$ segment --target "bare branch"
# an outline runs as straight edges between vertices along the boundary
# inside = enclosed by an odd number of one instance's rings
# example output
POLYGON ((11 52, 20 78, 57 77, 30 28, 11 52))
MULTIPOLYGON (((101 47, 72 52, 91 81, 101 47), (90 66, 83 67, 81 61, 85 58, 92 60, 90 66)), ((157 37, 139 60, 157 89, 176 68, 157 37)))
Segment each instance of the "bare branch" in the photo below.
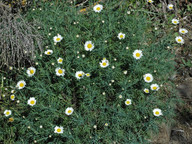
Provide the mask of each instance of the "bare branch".
POLYGON ((0 53, 0 58, 1 56, 0 63, 0 67, 5 66, 16 66, 20 67, 22 65, 23 67, 26 61, 30 63, 31 63, 35 54, 35 51, 41 51, 42 53, 42 49, 41 44, 42 38, 38 33, 37 29, 33 26, 34 25, 36 24, 35 21, 32 26, 31 24, 25 21, 19 14, 15 15, 10 12, 12 11, 7 10, 7 6, 3 4, 0 3, 0 48, 1 46, 0 53))

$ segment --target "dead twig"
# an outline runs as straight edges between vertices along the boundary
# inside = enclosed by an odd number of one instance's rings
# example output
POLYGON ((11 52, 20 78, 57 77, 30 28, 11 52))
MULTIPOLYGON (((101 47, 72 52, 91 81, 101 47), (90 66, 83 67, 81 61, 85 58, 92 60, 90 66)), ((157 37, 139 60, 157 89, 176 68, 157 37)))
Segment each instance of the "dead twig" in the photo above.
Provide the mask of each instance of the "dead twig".
POLYGON ((75 6, 76 7, 82 6, 83 5, 89 1, 87 0, 86 0, 81 3, 75 6))
POLYGON ((7 10, 7 6, 3 4, 0 3, 0 47, 1 47, 0 51, 0 55, 1 59, 0 62, 0 67, 7 66, 16 66, 20 67, 21 65, 24 66, 25 62, 26 61, 30 62, 34 56, 36 51, 41 51, 42 53, 42 48, 40 42, 42 41, 42 37, 38 34, 37 29, 32 25, 24 20, 23 17, 18 14, 16 15, 12 14, 11 11, 7 10))
POLYGON ((167 21, 166 9, 167 7, 166 1, 164 0, 164 2, 161 0, 159 1, 164 5, 162 7, 164 15, 165 20, 167 21))

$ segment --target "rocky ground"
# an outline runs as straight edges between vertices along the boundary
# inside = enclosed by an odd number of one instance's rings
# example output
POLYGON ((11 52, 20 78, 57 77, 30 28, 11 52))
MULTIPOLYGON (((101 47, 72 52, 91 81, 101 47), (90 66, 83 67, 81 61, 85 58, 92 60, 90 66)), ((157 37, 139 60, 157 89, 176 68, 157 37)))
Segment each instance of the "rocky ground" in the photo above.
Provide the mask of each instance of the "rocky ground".
POLYGON ((177 72, 173 77, 173 79, 177 87, 178 93, 182 101, 182 104, 177 104, 176 111, 175 123, 171 124, 165 124, 165 123, 161 125, 160 132, 158 136, 153 136, 152 144, 192 144, 192 55, 190 48, 187 51, 183 52, 184 51, 179 51, 175 60, 177 64, 176 67, 176 72, 177 72), (189 61, 191 64, 187 66, 184 64, 182 59, 186 60, 184 61, 189 61))

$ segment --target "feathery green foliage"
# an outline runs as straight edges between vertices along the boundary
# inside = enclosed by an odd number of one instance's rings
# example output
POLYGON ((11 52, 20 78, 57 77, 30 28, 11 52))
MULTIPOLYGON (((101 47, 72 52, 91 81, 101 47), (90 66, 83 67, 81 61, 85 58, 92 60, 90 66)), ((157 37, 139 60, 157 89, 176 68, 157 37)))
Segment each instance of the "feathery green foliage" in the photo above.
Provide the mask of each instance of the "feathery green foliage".
POLYGON ((176 99, 173 84, 168 81, 168 77, 173 73, 174 67, 174 54, 166 49, 170 44, 171 35, 166 35, 158 37, 159 33, 151 30, 151 22, 140 12, 131 15, 127 15, 126 8, 116 7, 114 2, 109 3, 103 3, 104 8, 100 13, 96 13, 91 9, 85 14, 79 13, 79 9, 74 9, 67 4, 61 3, 57 5, 48 3, 41 5, 42 10, 30 11, 27 16, 27 20, 35 20, 42 23, 41 27, 39 31, 45 38, 43 42, 45 48, 53 50, 53 54, 39 56, 37 52, 36 61, 39 65, 32 64, 36 69, 36 74, 32 77, 28 77, 26 72, 27 67, 22 70, 13 70, 4 82, 4 86, 1 87, 3 93, 8 96, 2 97, 2 104, 1 111, 8 109, 12 110, 13 122, 8 122, 8 118, 2 114, 0 117, 0 142, 9 143, 33 143, 34 141, 38 143, 55 143, 59 144, 64 143, 128 143, 132 144, 141 143, 148 143, 149 135, 149 131, 158 131, 158 127, 159 123, 168 121, 174 114, 173 110, 176 99), (163 86, 157 91, 150 91, 149 95, 143 92, 144 88, 150 88, 151 83, 146 83, 142 77, 147 73, 151 73, 154 78, 153 82, 163 86), (9 97, 11 88, 6 91, 3 87, 14 86, 21 80, 25 80, 27 86, 22 89, 15 89, 15 101, 11 101, 9 97), (84 47, 85 41, 92 41, 96 47, 91 51, 85 51, 84 47), (79 80, 75 76, 76 71, 83 71, 92 75, 89 77, 85 77, 79 80), (137 60, 133 57, 133 52, 137 49, 142 50, 144 56, 137 60), (163 115, 156 118, 153 114, 153 108, 161 108, 163 115), (105 68, 101 68, 99 64, 104 57, 109 61, 109 66, 105 68), (57 76, 55 70, 58 67, 65 69, 65 76, 57 76), (53 39, 58 33, 63 37, 62 41, 55 45, 53 39), (34 97, 37 101, 36 105, 32 106, 27 105, 27 102, 30 97, 34 97), (54 133, 55 126, 63 126, 64 129, 63 134, 54 133), (72 115, 67 116, 65 113, 66 107, 73 107, 74 111, 72 115), (118 40, 117 35, 121 32, 125 33, 125 39, 118 40), (132 104, 127 106, 124 101, 131 98, 132 104), (63 64, 56 63, 59 57, 63 58, 63 64), (16 73, 18 74, 12 79, 7 79, 16 73), (122 94, 122 98, 118 97, 122 94))

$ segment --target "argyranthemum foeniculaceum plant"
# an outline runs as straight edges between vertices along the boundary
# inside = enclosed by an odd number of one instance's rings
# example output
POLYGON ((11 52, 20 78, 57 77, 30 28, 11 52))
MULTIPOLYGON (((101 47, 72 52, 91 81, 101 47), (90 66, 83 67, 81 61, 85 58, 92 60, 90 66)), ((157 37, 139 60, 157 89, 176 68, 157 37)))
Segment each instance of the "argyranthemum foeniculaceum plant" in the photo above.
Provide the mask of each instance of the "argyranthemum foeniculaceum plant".
POLYGON ((167 91, 163 90, 169 85, 167 79, 173 70, 174 64, 172 60, 174 54, 170 53, 166 48, 170 43, 169 36, 163 36, 160 40, 147 30, 151 27, 151 24, 142 13, 134 13, 128 16, 126 8, 119 8, 113 3, 101 3, 89 10, 87 14, 80 14, 79 11, 61 3, 60 8, 53 5, 42 5, 42 11, 30 11, 29 21, 31 17, 41 22, 44 27, 40 31, 46 39, 44 42, 45 48, 44 53, 36 56, 36 62, 30 66, 19 71, 18 76, 10 84, 14 90, 14 100, 5 97, 4 101, 7 105, 3 106, 4 114, 0 123, 4 123, 1 129, 4 133, 4 137, 10 133, 4 131, 5 125, 8 130, 12 128, 17 132, 17 138, 11 137, 16 142, 20 142, 31 143, 35 142, 44 143, 114 143, 146 143, 149 137, 148 131, 153 130, 157 130, 158 122, 165 122, 173 113, 174 94, 171 90, 172 97, 166 97, 167 91), (6 120, 11 116, 16 120, 9 125, 6 120), (56 13, 51 12, 56 10, 56 13))

